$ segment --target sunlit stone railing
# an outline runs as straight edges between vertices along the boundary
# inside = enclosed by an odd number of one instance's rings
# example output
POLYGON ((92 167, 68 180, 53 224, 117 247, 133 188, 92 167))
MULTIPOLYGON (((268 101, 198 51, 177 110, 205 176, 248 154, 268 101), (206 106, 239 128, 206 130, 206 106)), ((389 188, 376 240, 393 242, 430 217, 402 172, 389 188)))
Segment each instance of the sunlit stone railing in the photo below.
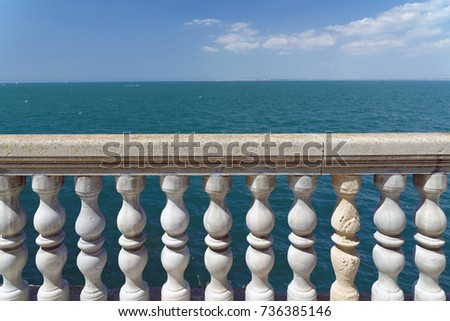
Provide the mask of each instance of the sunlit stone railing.
POLYGON ((288 184, 294 195, 294 202, 286 218, 292 231, 288 237, 291 244, 286 254, 293 278, 286 290, 287 300, 317 300, 318 294, 309 277, 317 262, 314 233, 318 215, 309 201, 316 188, 318 175, 331 175, 337 202, 330 222, 336 233, 330 236, 335 244, 331 249, 331 261, 336 278, 330 289, 330 300, 360 300, 360 294, 354 282, 359 267, 358 234, 361 227, 354 199, 360 189, 361 175, 374 175, 374 183, 380 192, 380 204, 373 209, 376 245, 373 250, 373 260, 380 276, 372 287, 371 300, 404 300, 404 293, 396 281, 405 264, 402 233, 406 223, 406 217, 399 203, 400 193, 405 189, 407 174, 413 174, 414 185, 421 196, 413 219, 416 227, 414 261, 419 273, 418 280, 411 287, 414 300, 446 300, 446 295, 438 280, 446 265, 443 234, 447 227, 446 215, 439 206, 439 197, 447 189, 447 174, 450 169, 450 133, 361 134, 318 134, 164 135, 0 135, 0 270, 3 280, 0 290, 0 300, 30 300, 30 285, 21 275, 28 258, 24 230, 27 217, 18 201, 27 176, 32 178, 32 190, 39 195, 39 206, 33 218, 34 226, 39 235, 35 241, 39 248, 35 263, 44 278, 37 295, 37 300, 69 300, 69 285, 61 273, 68 255, 64 244, 66 213, 57 196, 66 176, 75 176, 75 191, 81 201, 81 208, 74 228, 79 236, 77 265, 85 280, 80 300, 106 300, 109 292, 100 276, 107 260, 117 260, 125 279, 119 295, 120 300, 149 300, 149 287, 142 273, 148 262, 148 251, 145 245, 146 214, 139 198, 145 187, 145 175, 155 175, 161 178, 161 187, 168 200, 161 216, 161 225, 164 231, 161 263, 167 274, 167 280, 161 290, 161 300, 190 300, 191 288, 183 276, 189 262, 188 234, 189 216, 183 196, 189 185, 189 176, 203 176, 204 189, 210 200, 204 219, 206 251, 204 255, 205 266, 212 277, 205 290, 205 300, 235 300, 228 276, 233 261, 232 252, 233 244, 228 233, 232 228, 232 215, 226 205, 226 195, 232 188, 232 176, 245 176, 254 201, 245 216, 248 229, 246 263, 251 275, 245 290, 245 300, 274 300, 275 294, 268 275, 274 265, 272 229, 276 221, 269 204, 269 195, 276 185, 276 176, 288 176, 288 184), (118 241, 121 248, 118 258, 108 257, 104 245, 105 220, 98 202, 103 176, 116 176, 116 188, 124 201, 117 217, 117 227, 122 235, 118 241))

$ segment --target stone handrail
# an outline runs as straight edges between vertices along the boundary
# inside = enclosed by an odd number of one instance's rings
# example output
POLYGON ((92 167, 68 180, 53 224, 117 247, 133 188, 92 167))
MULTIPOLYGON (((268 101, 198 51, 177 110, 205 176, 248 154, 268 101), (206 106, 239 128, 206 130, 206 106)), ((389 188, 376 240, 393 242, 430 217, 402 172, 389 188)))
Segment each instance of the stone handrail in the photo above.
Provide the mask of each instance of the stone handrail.
POLYGON ((172 135, 166 134, 144 135, 135 134, 109 135, 0 135, 0 175, 33 175, 37 174, 56 175, 107 175, 129 173, 139 173, 147 175, 163 175, 169 173, 178 173, 184 175, 201 175, 215 172, 232 175, 248 175, 258 173, 281 174, 319 174, 350 173, 355 174, 448 172, 450 168, 450 133, 389 133, 335 134, 188 134, 172 135))
POLYGON ((210 204, 204 216, 204 225, 208 234, 206 239, 205 265, 212 279, 205 290, 205 300, 233 300, 234 296, 227 275, 232 265, 231 240, 228 233, 232 225, 232 215, 226 206, 226 195, 231 188, 232 175, 247 175, 247 185, 253 197, 253 203, 246 216, 248 230, 246 262, 252 276, 245 290, 245 300, 274 300, 274 291, 268 276, 274 264, 271 230, 276 222, 268 201, 275 184, 275 175, 287 175, 289 186, 294 194, 294 202, 287 217, 292 233, 288 236, 291 243, 287 257, 294 276, 287 289, 287 300, 317 300, 317 293, 309 277, 316 264, 314 229, 318 220, 310 200, 317 184, 317 175, 332 175, 332 184, 338 198, 331 220, 335 232, 331 237, 335 244, 331 250, 331 260, 337 278, 330 290, 330 300, 359 300, 359 293, 353 281, 359 266, 358 244, 359 216, 354 199, 361 187, 361 175, 373 174, 375 184, 380 192, 380 203, 374 214, 376 246, 373 251, 373 259, 380 277, 372 286, 371 300, 404 300, 404 294, 396 282, 406 260, 401 250, 403 242, 401 234, 406 224, 405 215, 399 204, 399 196, 406 186, 406 175, 414 173, 414 185, 422 197, 414 218, 416 227, 414 261, 420 273, 413 292, 414 300, 446 300, 446 295, 439 283, 439 277, 446 267, 445 256, 441 249, 445 242, 441 236, 446 228, 446 216, 439 205, 439 196, 447 189, 447 174, 450 168, 450 133, 324 134, 239 134, 115 135, 0 135, 0 273, 3 277, 0 300, 28 300, 30 296, 29 285, 21 276, 28 257, 23 230, 26 218, 18 197, 25 184, 25 176, 32 176, 32 188, 41 201, 32 221, 39 235, 35 241, 40 248, 36 256, 36 265, 44 279, 37 296, 38 300, 69 300, 69 284, 61 275, 67 256, 64 240, 65 211, 58 199, 58 193, 63 185, 63 176, 75 176, 75 190, 82 204, 75 228, 79 236, 77 266, 86 279, 80 300, 106 300, 108 291, 100 277, 107 260, 103 234, 105 220, 97 200, 102 187, 102 176, 116 176, 116 188, 124 201, 117 217, 117 226, 122 235, 118 241, 122 248, 117 261, 126 281, 120 290, 120 300, 149 300, 149 287, 141 275, 148 261, 145 240, 146 213, 140 204, 139 195, 145 189, 145 175, 161 176, 161 187, 167 197, 167 203, 161 215, 164 248, 161 254, 161 262, 167 273, 167 281, 161 289, 161 300, 189 300, 191 295, 189 283, 183 277, 190 255, 186 230, 189 224, 189 215, 182 196, 188 187, 190 175, 203 176, 204 188, 210 199, 210 204))

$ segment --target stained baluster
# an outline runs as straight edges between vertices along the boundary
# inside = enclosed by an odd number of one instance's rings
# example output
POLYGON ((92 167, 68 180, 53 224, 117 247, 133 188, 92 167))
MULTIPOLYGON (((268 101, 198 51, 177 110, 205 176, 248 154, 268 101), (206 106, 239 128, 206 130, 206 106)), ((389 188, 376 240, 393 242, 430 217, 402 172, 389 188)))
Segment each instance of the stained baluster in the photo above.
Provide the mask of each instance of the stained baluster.
POLYGON ((62 270, 67 259, 67 250, 63 242, 66 233, 61 230, 65 224, 66 214, 58 199, 58 194, 63 185, 63 177, 59 176, 52 176, 38 175, 33 177, 32 182, 32 189, 39 195, 40 201, 39 206, 34 217, 34 227, 41 234, 37 237, 36 242, 40 247, 36 255, 36 263, 37 267, 43 276, 43 283, 38 292, 37 299, 44 301, 69 301, 69 286, 67 281, 62 278, 62 270))
POLYGON ((28 257, 28 251, 24 243, 26 236, 22 231, 26 221, 26 215, 20 205, 18 197, 25 184, 25 177, 19 176, 0 176, 0 273, 3 277, 3 283, 0 289, 0 300, 22 301, 29 299, 29 285, 22 277, 22 272, 28 257))
POLYGON ((232 225, 232 217, 227 207, 225 200, 226 195, 231 188, 232 181, 230 176, 213 175, 208 177, 203 177, 204 188, 210 199, 210 204, 204 216, 204 226, 208 234, 204 240, 208 247, 204 257, 205 265, 211 276, 211 281, 207 286, 205 290, 205 300, 210 301, 232 301, 234 297, 233 290, 227 278, 228 272, 230 271, 233 261, 232 254, 230 249, 231 239, 228 233, 232 225))
POLYGON ((246 286, 245 297, 246 301, 270 301, 274 300, 274 291, 272 286, 268 280, 268 276, 274 264, 274 254, 272 249, 273 239, 271 232, 274 226, 275 219, 268 201, 269 195, 274 190, 275 176, 257 175, 259 176, 247 176, 247 185, 251 192, 253 197, 253 203, 246 217, 246 222, 250 232, 247 237, 247 240, 250 245, 246 252, 246 262, 252 276, 250 283, 246 286))
POLYGON ((148 252, 144 245, 146 237, 143 231, 146 224, 146 214, 140 204, 139 197, 145 186, 145 176, 134 176, 122 175, 116 179, 116 189, 122 195, 123 201, 122 206, 118 214, 117 221, 118 228, 122 234, 118 242, 122 247, 118 258, 119 266, 125 277, 125 283, 120 290, 120 300, 125 301, 144 301, 149 299, 149 289, 147 284, 143 279, 142 274, 148 260, 148 252))
POLYGON ((406 225, 406 218, 404 213, 399 204, 400 193, 406 188, 407 179, 406 175, 375 175, 374 180, 375 184, 381 192, 379 205, 374 215, 374 222, 378 230, 374 235, 378 243, 373 250, 373 259, 379 273, 378 280, 372 285, 372 300, 395 301, 399 301, 404 299, 403 291, 399 287, 397 283, 397 278, 404 266, 405 260, 401 247, 404 243, 401 234, 406 225))
POLYGON ((162 190, 166 193, 167 199, 167 203, 161 214, 161 225, 165 232, 162 238, 162 240, 165 245, 161 254, 161 261, 163 266, 167 273, 167 281, 163 286, 161 292, 161 300, 186 301, 190 300, 190 287, 188 283, 184 278, 184 272, 188 265, 190 256, 189 248, 185 245, 188 241, 188 237, 185 231, 189 224, 189 214, 183 202, 183 195, 187 188, 189 183, 189 176, 182 176, 171 175, 161 177, 160 181, 162 190))
POLYGON ((310 283, 310 275, 316 264, 317 257, 313 246, 315 242, 315 238, 313 232, 317 224, 317 217, 311 203, 311 195, 317 187, 317 176, 288 176, 288 185, 294 194, 294 200, 293 205, 288 215, 288 222, 292 232, 289 236, 289 239, 292 244, 289 248, 287 257, 289 265, 293 271, 294 277, 287 290, 287 299, 290 301, 298 300, 307 301, 313 301, 317 300, 317 295, 315 287, 310 283))
POLYGON ((446 265, 446 257, 441 249, 445 242, 441 235, 445 231, 447 223, 446 216, 440 207, 439 202, 440 194, 446 190, 447 186, 447 175, 440 173, 433 174, 420 174, 414 175, 414 184, 420 193, 421 199, 419 206, 414 216, 414 221, 417 228, 417 232, 414 237, 417 242, 414 251, 414 260, 419 272, 419 278, 413 288, 414 300, 421 301, 443 301, 447 298, 444 291, 439 284, 439 277, 444 270, 446 265))
POLYGON ((98 205, 98 196, 102 188, 102 177, 75 177, 75 191, 81 200, 81 209, 75 225, 75 229, 80 238, 78 242, 78 246, 81 251, 77 258, 77 265, 85 278, 85 285, 80 295, 80 301, 100 301, 107 300, 107 289, 101 278, 101 274, 106 263, 107 257, 106 251, 103 247, 105 240, 102 233, 105 227, 105 219, 98 205))
POLYGON ((332 285, 330 291, 330 300, 334 300, 355 301, 359 300, 359 293, 354 283, 354 281, 360 262, 360 256, 355 246, 359 245, 359 240, 355 234, 359 231, 360 227, 359 216, 354 202, 354 198, 360 188, 361 182, 360 176, 342 175, 333 175, 332 180, 333 187, 337 195, 337 202, 331 220, 331 225, 335 230, 332 239, 335 244, 331 250, 331 261, 336 276, 336 280, 332 285))

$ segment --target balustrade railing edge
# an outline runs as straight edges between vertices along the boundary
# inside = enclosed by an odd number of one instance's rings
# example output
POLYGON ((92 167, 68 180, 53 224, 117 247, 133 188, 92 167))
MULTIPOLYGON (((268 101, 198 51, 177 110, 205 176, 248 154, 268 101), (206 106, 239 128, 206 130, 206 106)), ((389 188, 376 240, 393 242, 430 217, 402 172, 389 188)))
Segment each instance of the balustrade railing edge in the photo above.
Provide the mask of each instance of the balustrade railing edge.
POLYGON ((135 134, 107 135, 0 135, 0 175, 33 175, 37 174, 58 175, 119 175, 123 174, 146 175, 165 175, 169 174, 190 175, 205 175, 215 173, 230 175, 255 175, 261 173, 272 175, 310 174, 314 175, 327 174, 384 174, 450 172, 450 133, 369 133, 338 134, 327 133, 323 134, 170 134, 144 135, 135 134))

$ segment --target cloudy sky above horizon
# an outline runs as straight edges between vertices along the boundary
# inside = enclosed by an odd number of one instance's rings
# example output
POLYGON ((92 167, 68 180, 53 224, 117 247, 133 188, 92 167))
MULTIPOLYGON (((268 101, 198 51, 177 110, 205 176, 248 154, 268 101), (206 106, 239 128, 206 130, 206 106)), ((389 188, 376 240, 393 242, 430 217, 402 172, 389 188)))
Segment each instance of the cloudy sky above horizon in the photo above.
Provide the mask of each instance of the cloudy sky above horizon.
POLYGON ((259 0, 193 0, 189 1, 161 0, 99 0, 95 1, 43 0, 0 0, 0 82, 66 81, 197 80, 242 79, 397 79, 450 78, 450 0, 388 1, 354 0, 346 1, 324 0, 259 0))

